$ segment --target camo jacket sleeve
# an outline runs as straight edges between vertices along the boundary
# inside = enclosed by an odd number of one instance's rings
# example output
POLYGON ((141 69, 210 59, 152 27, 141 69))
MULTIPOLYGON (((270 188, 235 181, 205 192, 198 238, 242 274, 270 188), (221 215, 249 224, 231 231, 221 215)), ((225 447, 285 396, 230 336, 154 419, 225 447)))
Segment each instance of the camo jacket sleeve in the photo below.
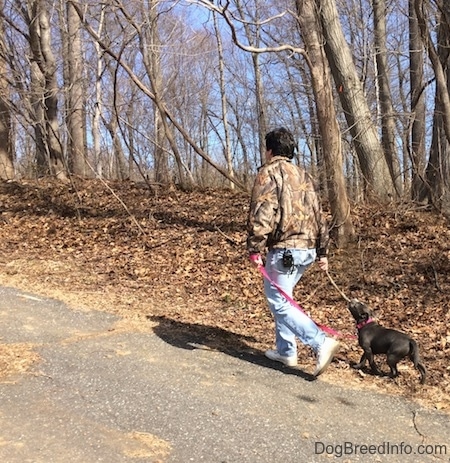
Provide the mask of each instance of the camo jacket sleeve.
POLYGON ((250 254, 256 253, 263 254, 266 249, 277 248, 309 249, 316 248, 318 256, 323 256, 327 254, 329 241, 328 227, 323 214, 319 196, 311 176, 301 168, 293 164, 289 159, 279 156, 274 157, 259 170, 253 187, 247 224, 247 249, 250 254))

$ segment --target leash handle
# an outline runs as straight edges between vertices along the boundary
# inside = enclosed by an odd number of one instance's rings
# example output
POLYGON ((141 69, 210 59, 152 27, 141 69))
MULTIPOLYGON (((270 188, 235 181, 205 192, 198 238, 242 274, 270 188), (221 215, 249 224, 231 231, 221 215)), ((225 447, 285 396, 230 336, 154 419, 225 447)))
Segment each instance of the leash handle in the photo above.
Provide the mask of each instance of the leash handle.
POLYGON ((319 328, 325 332, 334 336, 340 337, 344 337, 357 338, 352 335, 345 335, 325 325, 320 325, 322 324, 317 323, 307 314, 305 312, 299 304, 289 295, 276 283, 272 280, 266 270, 263 266, 258 266, 258 269, 263 276, 265 278, 286 298, 288 302, 305 315, 313 321, 319 328))

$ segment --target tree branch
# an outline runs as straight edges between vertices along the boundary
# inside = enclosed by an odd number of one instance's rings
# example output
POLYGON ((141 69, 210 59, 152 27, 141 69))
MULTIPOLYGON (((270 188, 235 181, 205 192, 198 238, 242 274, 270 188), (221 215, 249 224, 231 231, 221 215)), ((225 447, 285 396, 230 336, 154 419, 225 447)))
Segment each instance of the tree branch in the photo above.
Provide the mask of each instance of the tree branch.
POLYGON ((278 53, 284 51, 289 51, 292 53, 297 53, 307 57, 306 52, 304 48, 295 47, 289 44, 285 44, 274 47, 256 47, 244 44, 239 41, 233 21, 238 21, 243 24, 251 24, 261 26, 269 23, 275 19, 283 17, 287 12, 284 12, 257 23, 247 22, 235 17, 229 10, 230 1, 227 0, 224 7, 217 6, 208 0, 188 0, 189 3, 196 4, 204 7, 211 11, 216 12, 222 16, 226 22, 230 30, 233 41, 237 47, 247 52, 260 54, 265 53, 278 53))

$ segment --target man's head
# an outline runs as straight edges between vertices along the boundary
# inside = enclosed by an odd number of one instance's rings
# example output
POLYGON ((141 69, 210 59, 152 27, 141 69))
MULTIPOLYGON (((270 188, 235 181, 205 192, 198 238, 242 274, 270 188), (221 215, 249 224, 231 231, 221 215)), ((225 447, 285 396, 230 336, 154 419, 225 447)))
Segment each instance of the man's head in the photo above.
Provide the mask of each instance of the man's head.
POLYGON ((290 159, 294 158, 294 153, 296 145, 293 135, 286 129, 282 127, 274 130, 268 133, 265 138, 266 144, 266 149, 271 151, 273 156, 284 156, 290 159))

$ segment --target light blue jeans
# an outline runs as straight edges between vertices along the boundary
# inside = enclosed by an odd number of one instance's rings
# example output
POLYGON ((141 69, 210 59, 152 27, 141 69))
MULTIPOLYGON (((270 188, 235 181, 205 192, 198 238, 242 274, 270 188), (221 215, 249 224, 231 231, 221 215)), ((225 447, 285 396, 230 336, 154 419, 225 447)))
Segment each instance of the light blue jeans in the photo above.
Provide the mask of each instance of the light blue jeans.
MULTIPOLYGON (((295 307, 265 278, 264 283, 265 294, 270 310, 274 316, 275 324, 276 349, 281 356, 297 356, 297 351, 296 337, 303 343, 311 347, 316 354, 325 339, 325 333, 305 314, 295 307)), ((282 260, 284 249, 273 249, 267 253, 265 268, 271 279, 288 295, 292 297, 294 288, 306 270, 316 260, 316 249, 290 249, 293 257, 294 267, 290 269, 284 267, 282 260)))

